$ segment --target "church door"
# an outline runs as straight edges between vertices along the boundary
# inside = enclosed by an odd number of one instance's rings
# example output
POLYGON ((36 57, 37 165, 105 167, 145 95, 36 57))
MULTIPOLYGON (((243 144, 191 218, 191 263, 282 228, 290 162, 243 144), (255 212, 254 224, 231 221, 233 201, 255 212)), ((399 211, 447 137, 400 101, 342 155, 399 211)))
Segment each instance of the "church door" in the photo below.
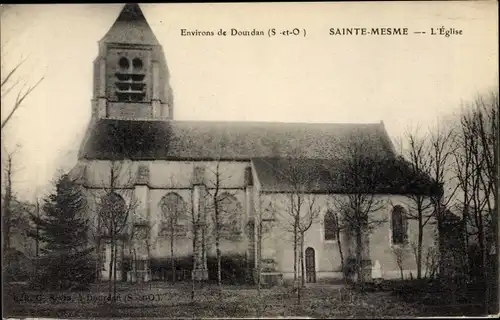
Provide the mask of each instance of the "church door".
POLYGON ((312 283, 316 282, 315 263, 315 252, 313 248, 309 247, 308 247, 305 252, 305 258, 306 278, 306 282, 308 283, 312 283))

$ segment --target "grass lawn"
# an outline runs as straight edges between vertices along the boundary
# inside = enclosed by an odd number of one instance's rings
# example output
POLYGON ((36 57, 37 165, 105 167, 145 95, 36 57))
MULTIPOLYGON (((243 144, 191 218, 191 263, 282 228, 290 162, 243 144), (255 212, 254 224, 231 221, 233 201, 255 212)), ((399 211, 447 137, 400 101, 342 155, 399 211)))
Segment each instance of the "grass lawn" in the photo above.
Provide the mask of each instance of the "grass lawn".
MULTIPOLYGON (((155 283, 149 286, 121 284, 117 291, 118 298, 113 305, 106 301, 107 293, 106 285, 94 286, 90 292, 52 293, 24 292, 18 289, 4 298, 4 316, 76 317, 155 317, 178 318, 231 317, 291 317, 330 318, 394 318, 399 317, 408 318, 423 315, 433 315, 433 311, 420 302, 403 299, 391 290, 379 290, 371 292, 357 292, 351 289, 323 285, 304 288, 301 304, 297 305, 297 295, 289 288, 278 287, 269 289, 262 289, 262 295, 259 300, 256 288, 247 286, 224 286, 222 296, 219 301, 217 287, 213 285, 198 286, 195 301, 191 302, 191 288, 189 283, 172 285, 161 283, 155 283)), ((449 313, 446 310, 437 308, 436 314, 449 313)))
POLYGON ((494 312, 492 309, 487 312, 483 303, 485 298, 483 286, 476 284, 460 285, 451 281, 425 280, 427 279, 418 280, 396 280, 386 281, 378 287, 372 288, 372 291, 384 292, 388 292, 399 300, 409 303, 414 303, 418 305, 419 312, 418 316, 479 316, 494 312))
POLYGON ((194 302, 190 301, 190 284, 178 284, 174 286, 153 284, 151 288, 147 285, 135 287, 127 286, 120 287, 117 293, 118 298, 114 305, 106 302, 106 286, 96 286, 91 292, 53 293, 23 292, 19 290, 4 299, 4 316, 80 317, 167 317, 172 318, 227 317, 284 317, 291 316, 321 318, 343 318, 407 317, 411 317, 418 310, 410 304, 398 302, 395 298, 385 293, 358 293, 345 289, 324 286, 303 289, 302 305, 297 305, 297 298, 291 289, 283 288, 262 289, 262 296, 259 301, 256 288, 240 286, 224 286, 221 300, 219 300, 216 286, 210 285, 198 288, 194 302))

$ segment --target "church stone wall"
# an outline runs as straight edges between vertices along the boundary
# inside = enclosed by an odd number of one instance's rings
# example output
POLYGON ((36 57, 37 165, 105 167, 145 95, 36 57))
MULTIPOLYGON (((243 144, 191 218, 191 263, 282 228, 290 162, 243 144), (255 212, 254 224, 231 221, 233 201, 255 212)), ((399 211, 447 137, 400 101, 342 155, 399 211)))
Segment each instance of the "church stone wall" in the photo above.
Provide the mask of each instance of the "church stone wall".
MULTIPOLYGON (((393 195, 386 198, 389 204, 386 207, 378 212, 378 217, 385 217, 387 221, 370 235, 370 250, 372 262, 379 261, 382 269, 382 276, 385 278, 400 278, 400 271, 396 260, 395 249, 403 249, 404 253, 403 260, 403 269, 404 277, 410 277, 410 274, 416 278, 417 272, 417 266, 413 248, 416 244, 418 240, 418 220, 408 220, 408 245, 404 247, 399 247, 392 244, 391 211, 393 206, 400 205, 408 211, 412 209, 414 205, 406 196, 393 195)), ((438 246, 434 244, 437 233, 437 225, 433 224, 436 221, 432 218, 424 228, 423 236, 422 275, 424 275, 426 267, 425 262, 427 253, 429 252, 429 248, 434 248, 438 246)), ((425 213, 430 215, 430 207, 425 213)))
MULTIPOLYGON (((150 167, 150 177, 149 186, 156 188, 190 188, 192 183, 194 167, 205 167, 205 172, 204 179, 208 186, 213 185, 215 178, 215 172, 217 172, 217 162, 201 161, 176 161, 156 160, 146 162, 150 167)), ((222 161, 219 163, 220 181, 220 185, 224 188, 244 188, 244 169, 250 165, 246 162, 234 162, 222 161)))
MULTIPOLYGON (((272 258, 276 261, 279 271, 283 273, 284 278, 293 278, 293 234, 290 230, 291 226, 290 221, 286 214, 286 210, 289 210, 289 196, 284 194, 261 194, 262 203, 273 203, 282 210, 275 215, 276 219, 269 234, 263 237, 263 259, 272 258)), ((333 208, 329 195, 315 195, 315 206, 319 213, 319 217, 306 233, 305 237, 304 250, 309 247, 313 248, 315 252, 316 278, 341 278, 341 261, 338 241, 324 241, 324 217, 328 209, 333 208)), ((387 205, 373 216, 377 219, 383 219, 387 220, 369 235, 369 245, 366 251, 370 258, 373 266, 378 260, 382 269, 382 277, 387 279, 400 277, 400 273, 391 239, 391 214, 392 206, 398 204, 409 209, 409 201, 403 196, 379 196, 387 205)), ((409 245, 403 248, 405 253, 405 258, 403 262, 404 274, 407 278, 411 274, 416 278, 416 263, 411 244, 417 242, 418 236, 418 222, 411 220, 408 226, 408 239, 409 245)), ((434 243, 435 225, 431 224, 432 220, 424 228, 423 255, 423 261, 428 250, 434 243)), ((341 242, 344 259, 350 254, 354 255, 355 249, 353 241, 349 241, 345 234, 341 234, 341 242)), ((423 275, 425 272, 425 263, 423 263, 423 275)))
POLYGON ((115 188, 130 188, 134 186, 137 171, 139 166, 139 162, 127 161, 117 161, 115 162, 103 160, 96 160, 92 161, 86 161, 85 180, 85 184, 90 188, 108 188, 109 190, 112 175, 114 182, 113 184, 115 188))
MULTIPOLYGON (((167 258, 171 257, 170 237, 159 235, 163 220, 161 206, 162 198, 170 193, 175 193, 181 197, 186 207, 186 215, 184 221, 187 227, 187 232, 185 236, 177 237, 174 242, 174 255, 179 257, 192 255, 192 235, 190 225, 191 218, 190 214, 193 204, 193 182, 195 167, 204 167, 204 180, 207 188, 214 187, 215 175, 217 171, 217 162, 196 162, 180 161, 176 162, 159 160, 155 161, 124 161, 113 164, 109 161, 86 161, 85 181, 92 217, 98 210, 98 199, 108 191, 112 172, 115 177, 116 192, 121 195, 128 204, 134 198, 140 216, 150 223, 150 231, 151 255, 155 258, 167 258), (139 167, 147 167, 149 174, 144 184, 136 184, 139 167)), ((253 191, 245 189, 245 169, 249 163, 241 162, 219 162, 220 180, 220 193, 227 192, 233 196, 241 207, 241 236, 230 239, 220 239, 220 248, 223 255, 245 255, 250 245, 246 228, 250 210, 247 196, 253 196, 253 191)), ((207 232, 206 242, 208 255, 215 255, 215 241, 212 229, 207 232)), ((213 221, 211 217, 207 215, 207 221, 213 229, 213 221)), ((139 220, 134 217, 129 223, 139 220)), ((211 211, 206 209, 208 215, 211 211)))
POLYGON ((145 119, 153 117, 153 106, 149 103, 134 103, 112 102, 108 102, 107 115, 111 118, 134 119, 145 119))
MULTIPOLYGON (((220 246, 222 253, 226 255, 246 255, 252 260, 256 260, 257 250, 250 241, 256 230, 247 230, 247 223, 252 218, 259 219, 261 211, 264 218, 270 218, 270 213, 274 214, 274 222, 266 222, 264 226, 267 230, 262 239, 262 258, 275 261, 277 271, 283 272, 285 278, 293 277, 293 233, 288 231, 292 228, 290 217, 285 213, 290 210, 288 194, 261 193, 258 178, 253 171, 253 186, 246 186, 245 169, 250 165, 245 162, 221 162, 218 167, 221 174, 221 192, 227 191, 233 195, 241 206, 241 236, 230 239, 221 239, 220 246)), ((117 176, 119 185, 124 188, 117 191, 128 202, 133 194, 140 202, 141 214, 149 220, 151 228, 151 255, 156 258, 170 258, 170 241, 168 237, 158 235, 161 227, 162 217, 160 204, 163 197, 172 191, 182 197, 189 215, 193 204, 193 182, 195 167, 204 167, 204 183, 213 187, 217 162, 195 162, 181 161, 177 162, 157 160, 158 161, 125 161, 119 166, 121 173, 117 176), (136 174, 140 166, 146 166, 149 170, 149 177, 146 185, 135 185, 136 174)), ((316 278, 341 278, 341 263, 338 241, 324 241, 324 216, 328 209, 335 209, 331 204, 331 197, 327 195, 307 195, 304 199, 306 208, 308 199, 314 199, 314 208, 320 215, 306 233, 304 248, 315 249, 316 278)), ((408 210, 411 202, 405 196, 379 196, 387 205, 373 216, 378 219, 387 220, 370 234, 366 253, 374 264, 379 261, 383 278, 399 278, 400 272, 394 251, 396 247, 392 245, 391 218, 392 205, 401 205, 408 210)), ((109 182, 112 165, 110 161, 91 161, 86 172, 86 183, 93 213, 97 212, 95 201, 104 191, 109 182)), ((410 220, 408 224, 408 245, 403 248, 404 253, 403 266, 405 278, 411 273, 416 278, 416 264, 412 244, 417 242, 418 232, 418 221, 410 220)), ((186 236, 174 239, 175 256, 192 255, 192 242, 191 231, 189 227, 186 236)), ((425 274, 425 261, 428 250, 434 243, 434 235, 436 227, 431 219, 425 228, 423 248, 423 274, 425 274)), ((353 243, 342 233, 341 240, 344 258, 354 253, 353 243)), ((212 232, 207 232, 207 255, 215 255, 215 240, 212 232)), ((207 222, 212 223, 212 219, 208 217, 207 222)))
MULTIPOLYGON (((139 166, 146 166, 149 170, 149 180, 147 184, 151 189, 188 188, 192 187, 194 167, 205 167, 205 172, 204 179, 208 187, 213 186, 215 179, 215 172, 217 172, 217 162, 201 161, 169 161, 165 160, 143 161, 124 161, 116 162, 113 166, 111 161, 101 160, 95 160, 91 161, 87 161, 86 180, 88 186, 95 187, 103 187, 109 185, 111 168, 115 168, 115 172, 119 171, 119 186, 127 185, 133 186, 139 166)), ((238 162, 223 161, 219 162, 220 182, 221 188, 245 188, 245 169, 249 166, 249 162, 238 162)))

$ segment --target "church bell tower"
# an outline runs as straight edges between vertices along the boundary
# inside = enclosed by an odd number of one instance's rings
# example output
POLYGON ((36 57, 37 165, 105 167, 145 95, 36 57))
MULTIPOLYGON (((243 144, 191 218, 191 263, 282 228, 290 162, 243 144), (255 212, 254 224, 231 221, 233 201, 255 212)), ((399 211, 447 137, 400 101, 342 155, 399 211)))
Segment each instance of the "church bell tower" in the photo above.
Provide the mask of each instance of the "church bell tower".
POLYGON ((146 20, 138 4, 126 4, 110 29, 99 42, 99 55, 94 61, 94 83, 92 105, 92 120, 97 121, 101 119, 143 120, 173 120, 173 96, 169 81, 169 72, 163 50, 146 20))

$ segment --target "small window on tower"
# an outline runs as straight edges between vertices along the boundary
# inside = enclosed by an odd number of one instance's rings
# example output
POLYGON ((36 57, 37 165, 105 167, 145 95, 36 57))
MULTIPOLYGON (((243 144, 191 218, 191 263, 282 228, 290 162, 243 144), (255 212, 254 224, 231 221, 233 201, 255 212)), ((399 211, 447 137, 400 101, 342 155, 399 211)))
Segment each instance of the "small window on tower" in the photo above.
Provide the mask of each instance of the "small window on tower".
POLYGON ((116 74, 115 90, 118 101, 125 102, 139 102, 144 101, 146 94, 145 72, 143 69, 144 65, 142 60, 139 58, 132 59, 132 69, 130 64, 130 60, 125 57, 121 57, 118 62, 119 66, 119 70, 116 74))
POLYGON ((127 58, 123 57, 119 60, 119 65, 121 70, 123 71, 127 71, 129 69, 130 65, 129 60, 127 58))
POLYGON ((143 65, 142 60, 138 58, 134 58, 133 61, 133 65, 134 71, 140 71, 142 69, 143 65))

